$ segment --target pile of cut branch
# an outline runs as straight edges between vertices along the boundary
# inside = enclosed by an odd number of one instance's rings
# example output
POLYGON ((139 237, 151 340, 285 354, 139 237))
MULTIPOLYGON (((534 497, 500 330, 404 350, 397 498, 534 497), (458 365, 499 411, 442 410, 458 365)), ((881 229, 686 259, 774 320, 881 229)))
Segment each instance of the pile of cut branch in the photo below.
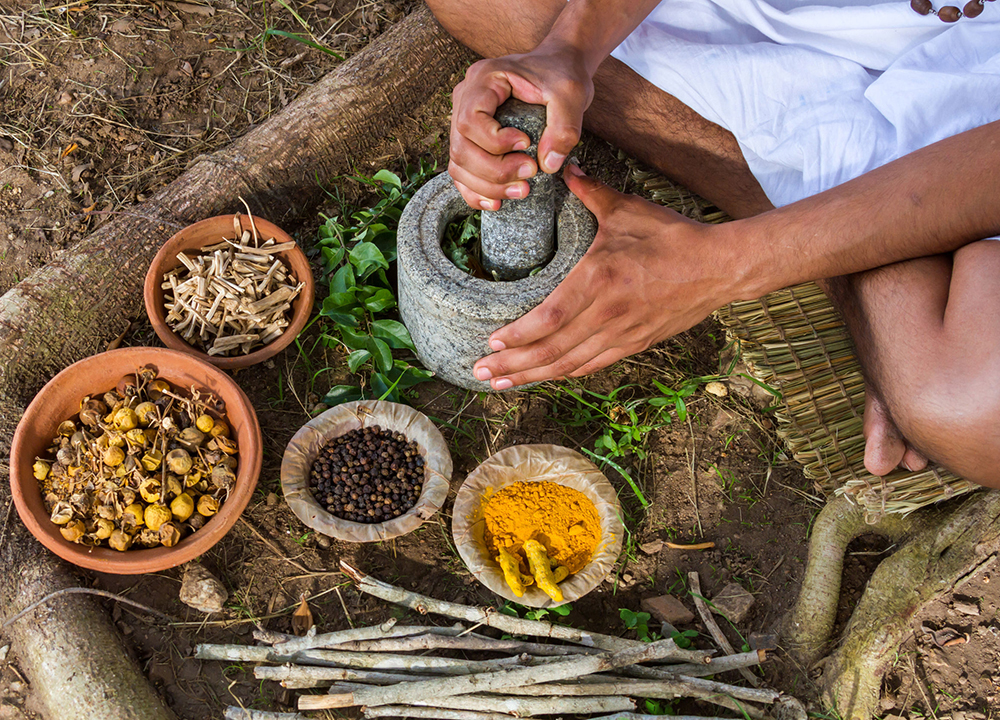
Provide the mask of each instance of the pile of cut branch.
MULTIPOLYGON (((764 650, 713 658, 711 652, 679 648, 672 639, 644 643, 428 598, 376 580, 342 562, 341 569, 353 579, 361 591, 425 614, 432 613, 466 621, 449 627, 399 625, 393 622, 318 635, 313 627, 304 638, 262 631, 254 634, 261 646, 198 645, 196 659, 268 663, 255 668, 255 678, 279 681, 286 689, 326 688, 326 694, 304 694, 298 701, 300 711, 359 706, 366 718, 439 718, 443 720, 496 720, 543 715, 612 715, 616 718, 634 717, 635 698, 659 699, 694 698, 731 710, 741 717, 768 718, 763 706, 801 707, 796 701, 772 690, 743 687, 710 680, 704 677, 755 666, 765 659, 764 650), (516 639, 495 639, 474 631, 485 625, 516 639), (437 653, 461 651, 467 656, 460 659, 437 653), (549 642, 519 639, 525 637, 544 638, 549 642)), ((231 708, 225 717, 258 720, 303 717, 231 708)))

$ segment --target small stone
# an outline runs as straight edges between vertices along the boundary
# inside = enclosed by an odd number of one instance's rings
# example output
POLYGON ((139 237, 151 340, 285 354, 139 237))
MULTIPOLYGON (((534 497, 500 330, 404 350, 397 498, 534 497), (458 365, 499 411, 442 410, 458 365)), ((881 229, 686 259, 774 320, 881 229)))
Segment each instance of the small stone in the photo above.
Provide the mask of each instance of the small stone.
POLYGON ((657 555, 664 546, 664 541, 657 539, 652 541, 638 545, 641 552, 647 555, 657 555))
POLYGON ((22 692, 25 688, 23 683, 15 680, 10 682, 8 686, 9 690, 13 693, 18 694, 22 692))
POLYGON ((980 608, 975 604, 960 602, 956 601, 953 605, 953 609, 957 612, 970 616, 980 616, 980 608))
POLYGON ((778 648, 777 635, 770 633, 766 633, 754 632, 749 635, 748 642, 752 650, 761 650, 772 651, 778 648))
POLYGON ((706 384, 704 388, 708 394, 718 397, 726 397, 728 394, 728 389, 725 384, 718 381, 711 381, 706 384))
POLYGON ((327 549, 331 547, 331 543, 330 539, 326 536, 321 534, 316 534, 315 539, 316 543, 320 548, 327 549))
POLYGON ((622 579, 623 583, 627 584, 631 584, 633 581, 633 577, 632 575, 628 573, 624 573, 622 577, 622 579))
POLYGON ((179 595, 179 599, 188 606, 205 613, 222 612, 224 603, 228 598, 228 592, 220 581, 202 566, 196 563, 189 563, 186 567, 179 595))
POLYGON ((271 508, 276 507, 279 503, 279 498, 274 492, 269 492, 266 498, 266 503, 267 507, 271 508))
POLYGON ((2 647, 0 647, 0 662, 4 662, 10 649, 10 645, 5 645, 2 647))
POLYGON ((0 137, 0 150, 7 152, 12 152, 14 148, 14 143, 9 139, 5 137, 0 137))
POLYGON ((676 625, 683 625, 693 622, 694 614, 673 595, 665 595, 657 597, 645 598, 641 601, 641 608, 660 621, 676 625))
POLYGON ((734 624, 741 622, 745 617, 754 603, 754 597, 737 583, 730 583, 721 590, 712 600, 712 611, 725 617, 734 624))

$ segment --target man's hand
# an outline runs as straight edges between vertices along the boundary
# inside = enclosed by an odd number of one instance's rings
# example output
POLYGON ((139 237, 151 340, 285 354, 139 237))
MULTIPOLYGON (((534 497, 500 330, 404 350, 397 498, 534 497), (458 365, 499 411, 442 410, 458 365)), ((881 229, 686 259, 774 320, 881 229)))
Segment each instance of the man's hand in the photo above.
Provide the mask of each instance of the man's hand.
POLYGON ((553 51, 541 47, 530 53, 480 61, 470 67, 464 80, 454 89, 449 172, 458 190, 469 205, 477 209, 498 210, 502 199, 526 197, 528 190, 526 179, 535 175, 539 168, 531 158, 517 151, 526 149, 531 144, 526 134, 514 128, 501 128, 494 115, 499 105, 512 96, 528 103, 545 105, 547 109, 547 124, 539 143, 538 154, 540 169, 548 174, 558 171, 565 158, 580 139, 584 111, 593 99, 593 83, 581 57, 568 47, 553 51))
POLYGON ((599 229, 591 248, 550 296, 526 315, 492 334, 489 344, 495 352, 475 363, 474 374, 478 380, 489 380, 495 390, 559 377, 589 374, 695 325, 719 307, 734 299, 741 272, 735 265, 721 226, 704 225, 636 197, 624 195, 589 177, 572 164, 563 173, 568 186, 597 218, 599 229))

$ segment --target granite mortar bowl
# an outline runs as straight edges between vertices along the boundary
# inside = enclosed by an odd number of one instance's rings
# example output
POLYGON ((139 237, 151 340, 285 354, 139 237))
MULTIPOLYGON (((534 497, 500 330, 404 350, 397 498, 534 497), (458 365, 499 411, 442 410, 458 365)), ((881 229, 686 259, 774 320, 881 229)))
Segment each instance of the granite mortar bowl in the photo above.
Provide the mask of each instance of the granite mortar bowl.
POLYGON ((293 513, 306 525, 317 532, 346 542, 377 542, 401 536, 414 530, 438 511, 448 495, 453 465, 451 456, 444 438, 427 416, 408 406, 384 401, 369 400, 346 403, 334 407, 315 417, 295 434, 285 449, 280 472, 281 484, 285 499, 293 513), (415 441, 424 460, 424 477, 421 492, 415 505, 398 517, 378 523, 361 523, 339 518, 328 512, 313 496, 309 483, 312 464, 328 442, 354 429, 375 426, 401 433, 410 441, 415 441))
POLYGON ((249 501, 256 486, 262 460, 261 430, 251 403, 238 385, 223 372, 187 354, 160 348, 135 347, 115 350, 92 356, 67 367, 45 385, 28 406, 15 432, 11 449, 10 477, 12 496, 21 520, 38 541, 61 558, 82 567, 107 573, 128 575, 155 572, 179 565, 204 553, 222 538, 235 523, 249 501), (47 450, 60 422, 74 417, 79 411, 82 398, 113 389, 121 378, 147 365, 155 366, 159 375, 181 390, 188 391, 191 386, 210 391, 226 402, 226 419, 238 444, 239 454, 236 483, 217 513, 199 530, 186 537, 173 547, 137 548, 121 552, 105 547, 89 547, 67 541, 60 535, 59 526, 51 522, 32 471, 33 462, 47 450))
MULTIPOLYGON (((189 344, 167 325, 162 284, 165 273, 181 265, 177 255, 182 252, 198 254, 201 248, 219 243, 224 239, 234 239, 234 215, 224 215, 206 219, 190 225, 169 238, 153 259, 144 281, 144 302, 146 311, 155 332, 162 342, 169 348, 190 354, 221 369, 235 369, 251 366, 272 357, 292 343, 307 323, 314 300, 314 281, 308 260, 298 245, 277 255, 298 281, 306 284, 292 304, 292 317, 284 333, 267 345, 245 355, 223 356, 211 356, 189 344)), ((295 242, 292 237, 269 221, 255 217, 253 221, 262 240, 274 238, 277 243, 295 242)), ((241 230, 252 230, 249 216, 240 215, 241 230)))

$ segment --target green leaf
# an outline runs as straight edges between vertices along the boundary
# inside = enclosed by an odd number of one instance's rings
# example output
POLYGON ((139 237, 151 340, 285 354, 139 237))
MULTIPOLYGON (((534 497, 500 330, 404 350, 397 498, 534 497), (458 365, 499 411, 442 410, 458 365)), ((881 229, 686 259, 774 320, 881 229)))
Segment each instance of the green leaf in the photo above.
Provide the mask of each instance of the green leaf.
POLYGON ((352 288, 356 287, 356 282, 353 268, 350 264, 346 264, 336 272, 330 282, 330 294, 346 292, 352 288))
POLYGON ((382 400, 386 400, 392 402, 398 402, 399 398, 394 388, 391 387, 380 373, 374 373, 371 378, 371 385, 373 392, 375 398, 382 400))
POLYGON ((424 382, 434 377, 434 373, 429 370, 412 366, 401 360, 395 360, 393 369, 384 374, 391 382, 395 383, 400 390, 406 390, 421 382, 424 382))
POLYGON ((364 395, 360 387, 348 385, 339 385, 332 388, 321 400, 322 403, 332 407, 344 403, 364 399, 364 395))
POLYGON ((389 372, 393 366, 392 356, 390 348, 384 341, 374 337, 368 337, 365 348, 374 356, 379 372, 384 373, 389 372))
POLYGON ((550 611, 555 614, 564 617, 569 615, 572 611, 572 606, 569 602, 564 604, 555 606, 549 608, 550 611))
POLYGON ((370 337, 364 334, 356 333, 341 327, 341 337, 344 344, 352 350, 363 350, 368 349, 368 342, 370 337))
POLYGON ((328 318, 336 324, 340 329, 342 333, 346 331, 346 328, 353 327, 357 327, 359 323, 358 319, 349 313, 345 313, 334 310, 328 310, 324 307, 319 314, 328 318))
POLYGON ((371 354, 368 350, 362 349, 351 352, 347 359, 348 367, 351 373, 357 373, 359 368, 369 359, 373 356, 371 354))
POLYGON ((321 247, 321 251, 324 263, 324 266, 327 271, 331 271, 340 264, 345 254, 345 251, 343 247, 332 248, 328 247, 321 247))
POLYGON ((294 40, 307 46, 325 53, 334 57, 340 60, 344 60, 343 56, 326 47, 301 36, 286 31, 269 28, 263 34, 264 39, 270 36, 279 36, 294 40))
POLYGON ((382 169, 372 177, 373 180, 389 184, 400 190, 402 187, 402 183, 400 179, 397 175, 386 169, 382 169))
POLYGON ((376 337, 384 339, 387 344, 392 348, 397 349, 408 349, 415 352, 415 350, 411 336, 405 326, 400 322, 393 320, 384 319, 372 322, 372 334, 376 337))
POLYGON ((389 265, 379 248, 373 242, 360 242, 352 248, 349 254, 351 264, 356 268, 357 277, 363 280, 379 269, 388 269, 389 265))
POLYGON ((396 304, 396 298, 389 289, 379 288, 377 291, 364 300, 364 305, 370 312, 375 313, 394 307, 396 304))
POLYGON ((331 293, 323 302, 323 307, 325 310, 336 311, 340 310, 350 312, 353 307, 357 305, 356 292, 356 288, 352 288, 345 292, 331 293))

